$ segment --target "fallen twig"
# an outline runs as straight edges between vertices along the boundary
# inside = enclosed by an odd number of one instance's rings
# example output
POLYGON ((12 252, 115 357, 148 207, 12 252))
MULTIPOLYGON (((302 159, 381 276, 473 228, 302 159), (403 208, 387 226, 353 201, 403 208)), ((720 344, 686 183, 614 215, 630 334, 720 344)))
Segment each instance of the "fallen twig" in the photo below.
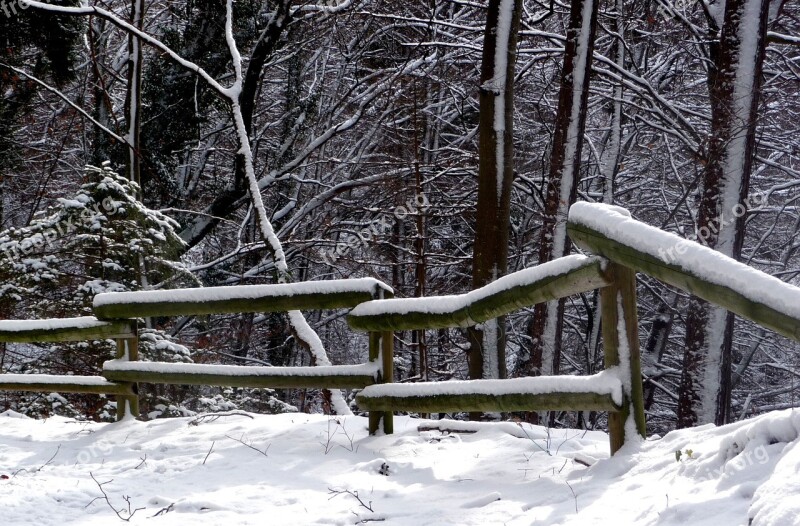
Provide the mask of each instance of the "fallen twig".
POLYGON ((188 422, 188 425, 192 426, 196 426, 204 422, 213 422, 223 417, 237 416, 241 416, 253 419, 254 417, 248 413, 236 411, 228 411, 230 412, 207 413, 196 417, 188 422))
POLYGON ((330 500, 341 494, 347 494, 352 496, 358 501, 360 505, 369 511, 374 513, 372 506, 372 501, 369 501, 369 504, 364 503, 364 502, 359 496, 358 491, 354 491, 343 489, 328 488, 329 494, 333 495, 328 499, 330 500))
POLYGON ((208 458, 213 450, 214 444, 215 446, 215 441, 212 441, 212 444, 209 450, 202 463, 204 466, 208 458))
POLYGON ((132 506, 129 496, 123 496, 123 500, 127 503, 127 511, 125 508, 117 509, 111 502, 103 486, 113 481, 113 479, 102 483, 100 483, 90 471, 90 476, 98 487, 102 495, 101 497, 97 497, 88 503, 85 507, 89 506, 98 500, 104 500, 110 509, 117 515, 119 519, 124 521, 129 522, 136 512, 146 509, 144 507, 131 510, 132 506))
MULTIPOLYGON (((266 448, 262 451, 251 444, 249 444, 243 440, 244 435, 243 433, 242 438, 237 439, 228 435, 224 435, 228 438, 234 440, 251 449, 268 458, 267 452, 271 446, 269 443, 266 448)), ((213 448, 213 443, 212 446, 213 448)))

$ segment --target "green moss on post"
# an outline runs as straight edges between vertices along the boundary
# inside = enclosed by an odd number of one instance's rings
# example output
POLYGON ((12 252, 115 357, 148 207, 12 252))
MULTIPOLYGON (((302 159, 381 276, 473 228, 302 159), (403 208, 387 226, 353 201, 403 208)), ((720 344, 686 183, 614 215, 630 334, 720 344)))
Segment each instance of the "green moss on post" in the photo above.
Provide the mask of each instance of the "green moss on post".
MULTIPOLYGON (((369 361, 372 363, 378 362, 380 358, 380 333, 370 332, 369 335, 369 361)), ((372 435, 376 434, 382 417, 382 412, 370 411, 368 414, 368 418, 369 434, 372 435)), ((378 381, 381 382, 381 375, 379 375, 378 381)))
POLYGON ((633 270, 614 263, 609 263, 607 271, 615 283, 600 290, 601 312, 601 321, 606 368, 620 366, 623 370, 629 366, 629 382, 623 378, 624 396, 622 411, 610 412, 608 418, 610 445, 612 455, 621 448, 625 441, 625 422, 633 417, 636 430, 642 437, 646 437, 646 430, 641 372, 636 295, 636 285, 635 274, 633 270), (624 322, 624 333, 619 332, 622 322, 624 322), (627 353, 629 359, 622 362, 627 353))

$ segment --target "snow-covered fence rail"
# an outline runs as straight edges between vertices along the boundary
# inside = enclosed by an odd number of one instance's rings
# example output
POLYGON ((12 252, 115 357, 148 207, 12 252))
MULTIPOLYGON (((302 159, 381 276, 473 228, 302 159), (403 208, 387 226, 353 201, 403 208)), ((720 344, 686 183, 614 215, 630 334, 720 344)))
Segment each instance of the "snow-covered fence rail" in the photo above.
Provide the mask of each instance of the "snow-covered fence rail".
POLYGON ((0 390, 38 392, 80 393, 85 394, 106 394, 120 396, 132 396, 136 394, 134 387, 128 384, 111 382, 102 377, 95 376, 30 374, 0 374, 0 390))
POLYGON ((575 255, 516 272, 500 278, 488 285, 461 295, 377 300, 361 304, 352 310, 347 320, 351 328, 362 331, 432 329, 473 326, 528 306, 600 288, 611 284, 603 271, 601 259, 575 255))
MULTIPOLYGON (((80 341, 113 338, 125 338, 135 337, 136 325, 128 320, 101 321, 91 316, 72 318, 32 320, 0 320, 0 342, 15 343, 80 341)), ((0 390, 7 390, 37 392, 54 392, 108 394, 124 397, 131 397, 135 395, 135 388, 132 384, 113 382, 98 376, 50 375, 40 374, 0 374, 0 390)))
POLYGON ((632 271, 599 258, 574 255, 507 275, 486 286, 462 295, 418 298, 375 300, 360 304, 348 315, 348 323, 354 330, 385 331, 472 326, 531 305, 597 289, 601 290, 603 329, 606 372, 588 377, 537 377, 497 380, 480 380, 371 385, 356 396, 359 407, 371 411, 450 412, 454 411, 485 412, 549 410, 601 410, 609 412, 609 427, 612 453, 618 450, 625 441, 626 423, 630 418, 634 432, 644 435, 645 427, 639 355, 635 278, 632 271))
POLYGON ((98 294, 94 299, 93 311, 97 317, 102 319, 257 312, 281 312, 299 310, 350 308, 377 297, 381 291, 391 293, 392 289, 378 280, 368 278, 325 281, 312 281, 287 284, 209 287, 172 290, 142 291, 98 294))
MULTIPOLYGON (((96 317, 38 320, 0 320, 0 342, 46 342, 114 339, 118 342, 116 359, 105 362, 101 376, 0 374, 0 390, 115 394, 118 398, 117 419, 139 414, 137 390, 137 383, 149 383, 243 387, 298 388, 360 388, 392 378, 392 333, 371 333, 369 340, 369 363, 356 365, 301 367, 258 367, 138 361, 138 341, 135 317, 194 315, 251 312, 279 312, 312 309, 351 308, 364 301, 392 296, 393 290, 376 279, 364 278, 331 281, 270 285, 219 287, 98 294, 93 301, 96 317)), ((382 419, 384 431, 392 432, 392 416, 390 412, 372 412, 370 417, 371 426, 376 429, 382 419)))
MULTIPOLYGON (((351 308, 365 301, 391 296, 393 292, 391 288, 376 279, 363 278, 286 284, 212 287, 157 291, 144 291, 98 294, 94 300, 93 309, 98 318, 119 318, 177 316, 253 312, 281 312, 297 310, 351 308)), ((118 359, 104 363, 103 372, 105 379, 117 382, 193 385, 211 385, 260 388, 360 388, 392 378, 392 340, 379 334, 370 334, 369 363, 354 365, 299 367, 262 367, 198 364, 180 364, 164 362, 138 362, 135 356, 126 351, 118 353, 118 359)), ((370 413, 371 424, 376 428, 382 418, 385 432, 392 432, 392 413, 370 413)))
POLYGON ((91 316, 84 317, 30 320, 0 320, 0 342, 28 343, 35 342, 53 342, 82 341, 95 339, 122 338, 130 337, 135 329, 129 320, 119 320, 103 321, 91 316))
POLYGON ((577 203, 570 210, 568 226, 569 237, 580 247, 636 271, 644 273, 695 295, 794 340, 800 341, 800 288, 794 286, 723 255, 705 246, 632 219, 626 209, 601 204, 577 203))
POLYGON ((303 366, 293 367, 245 366, 158 362, 135 362, 123 360, 106 361, 103 367, 103 375, 106 379, 115 381, 189 385, 216 385, 232 387, 265 388, 362 388, 375 383, 379 369, 377 362, 355 365, 325 366, 307 367, 303 366))

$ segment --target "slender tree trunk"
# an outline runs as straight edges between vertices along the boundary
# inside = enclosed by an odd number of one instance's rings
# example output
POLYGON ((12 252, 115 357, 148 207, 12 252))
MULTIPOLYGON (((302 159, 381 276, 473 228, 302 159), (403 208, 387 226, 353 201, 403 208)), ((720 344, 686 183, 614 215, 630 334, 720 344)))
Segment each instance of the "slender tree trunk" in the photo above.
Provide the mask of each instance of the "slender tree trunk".
MULTIPOLYGON (((720 41, 712 46, 713 67, 709 73, 709 86, 712 114, 712 127, 697 225, 697 235, 711 247, 730 257, 740 258, 745 231, 744 202, 747 196, 754 149, 759 88, 765 51, 769 0, 727 0, 720 41)), ((700 423, 725 423, 729 420, 731 355, 734 316, 723 309, 714 307, 696 297, 691 297, 687 320, 686 341, 678 407, 678 427, 687 427, 700 423)))
MULTIPOLYGON (((566 234, 566 220, 569 207, 576 199, 581 157, 582 141, 586 121, 589 81, 597 17, 597 0, 572 0, 559 96, 559 100, 545 201, 545 208, 540 237, 539 260, 541 264, 567 255, 570 249, 566 234)), ((517 365, 518 375, 551 374, 559 370, 561 342, 561 328, 563 324, 564 304, 562 300, 536 305, 531 326, 532 348, 529 354, 522 356, 517 365)))
MULTIPOLYGON (((479 174, 475 237, 473 253, 472 286, 478 288, 490 283, 507 272, 508 247, 510 223, 510 198, 513 176, 513 89, 517 39, 522 4, 521 0, 490 0, 484 42, 479 92, 480 102, 479 131, 479 174)), ((501 378, 505 376, 505 336, 504 319, 500 318, 467 330, 470 347, 468 355, 470 377, 474 379, 485 378, 501 378)))
MULTIPOLYGON (((622 110, 623 84, 621 80, 615 83, 613 93, 613 100, 611 104, 611 120, 609 130, 600 159, 600 167, 603 197, 603 203, 613 204, 615 185, 615 180, 621 156, 622 138, 622 110)), ((615 7, 614 30, 616 34, 613 53, 615 62, 620 70, 624 70, 625 64, 625 44, 624 40, 625 28, 625 21, 624 0, 615 0, 615 7)))
MULTIPOLYGON (((142 59, 143 59, 141 42, 136 35, 129 33, 128 42, 127 94, 125 104, 127 132, 125 137, 129 144, 126 157, 127 178, 141 185, 140 143, 141 111, 142 59)), ((143 30, 144 12, 144 0, 131 0, 131 25, 140 30, 143 30)))
MULTIPOLYGON (((674 320, 674 315, 677 307, 678 297, 676 293, 670 292, 665 300, 661 303, 653 320, 642 358, 643 369, 646 375, 651 376, 657 372, 657 368, 662 362, 674 320)), ((655 399, 656 385, 648 379, 643 386, 645 410, 649 410, 655 399)))
MULTIPOLYGON (((115 129, 115 125, 111 123, 112 113, 112 105, 103 78, 101 70, 101 56, 106 45, 103 33, 106 28, 106 22, 98 18, 91 18, 89 22, 88 40, 91 65, 91 74, 93 101, 93 116, 96 121, 108 129, 115 129)), ((110 137, 98 127, 93 127, 91 163, 96 166, 101 166, 103 162, 110 160, 112 148, 110 137)))
MULTIPOLYGON (((425 212, 423 208, 418 206, 415 213, 415 222, 416 230, 414 246, 416 260, 415 265, 415 297, 424 297, 426 289, 427 261, 426 262, 425 243, 426 231, 425 212)), ((420 142, 419 138, 420 126, 418 116, 418 94, 415 79, 413 96, 414 162, 415 186, 415 197, 419 198, 423 193, 423 183, 420 165, 420 142)), ((428 381, 428 349, 425 329, 415 331, 412 337, 415 344, 419 359, 420 381, 428 381)), ((428 97, 426 89, 425 101, 428 97)))

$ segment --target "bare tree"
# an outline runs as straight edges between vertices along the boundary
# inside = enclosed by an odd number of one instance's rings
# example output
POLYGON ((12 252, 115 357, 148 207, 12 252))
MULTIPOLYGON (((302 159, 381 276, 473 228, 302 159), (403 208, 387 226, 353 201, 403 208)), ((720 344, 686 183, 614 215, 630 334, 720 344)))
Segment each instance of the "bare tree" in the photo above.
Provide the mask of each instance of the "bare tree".
MULTIPOLYGON (((478 288, 492 282, 507 272, 510 216, 510 195, 514 175, 513 164, 513 97, 517 34, 522 4, 520 0, 490 0, 484 39, 480 84, 479 151, 479 183, 473 256, 472 287, 478 288)), ((484 323, 481 328, 469 328, 469 370, 471 378, 500 378, 505 376, 505 319, 501 318, 484 323)))
MULTIPOLYGON (((712 115, 711 133, 703 179, 703 189, 696 226, 698 232, 708 245, 730 257, 739 259, 745 235, 745 214, 739 207, 746 211, 744 203, 749 192, 751 168, 755 154, 755 137, 760 86, 765 52, 770 0, 726 0, 721 35, 712 48, 713 65, 708 73, 712 115)), ((691 297, 686 325, 686 342, 678 408, 678 426, 683 427, 709 422, 724 423, 729 419, 731 390, 731 356, 734 316, 723 309, 712 306, 696 297, 691 297)))
MULTIPOLYGON (((543 222, 539 237, 539 264, 568 255, 570 247, 566 234, 566 221, 568 208, 576 199, 580 174, 582 145, 587 113, 589 82, 597 21, 597 0, 572 0, 559 92, 558 105, 546 189, 543 222)), ((516 372, 521 375, 551 374, 559 369, 564 311, 564 300, 540 304, 535 307, 530 329, 531 343, 532 348, 519 359, 516 372)))

